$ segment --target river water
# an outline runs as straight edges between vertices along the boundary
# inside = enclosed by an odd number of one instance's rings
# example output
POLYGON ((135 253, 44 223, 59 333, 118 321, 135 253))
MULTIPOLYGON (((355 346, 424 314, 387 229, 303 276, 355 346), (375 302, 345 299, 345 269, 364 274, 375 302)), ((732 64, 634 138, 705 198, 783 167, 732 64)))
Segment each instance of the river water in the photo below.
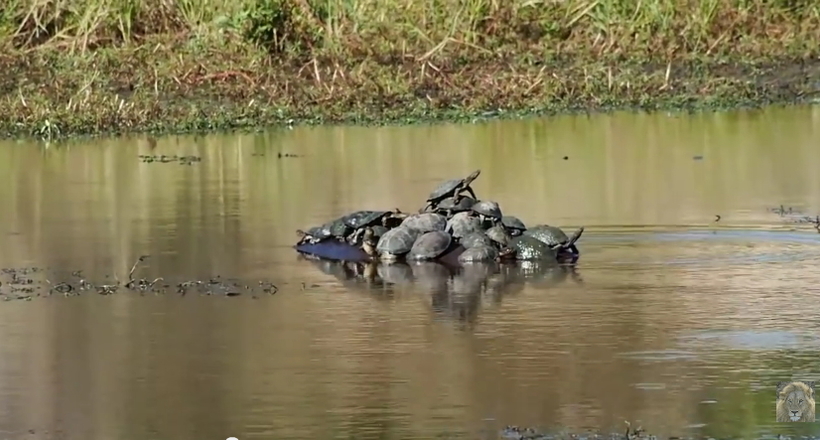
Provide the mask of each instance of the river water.
MULTIPOLYGON (((233 297, 121 291, 111 295, 48 296, 0 303, 0 437, 82 439, 372 439, 495 438, 505 425, 535 426, 547 431, 624 430, 624 419, 660 436, 762 437, 778 434, 818 434, 817 424, 774 424, 775 383, 793 379, 820 380, 820 233, 800 218, 820 213, 820 108, 797 107, 714 114, 615 114, 457 125, 371 128, 323 127, 240 134, 151 138, 143 136, 52 144, 13 141, 1 144, 0 268, 40 267, 32 282, 41 287, 76 275, 100 283, 125 279, 137 256, 150 255, 137 273, 170 282, 228 276, 250 285, 269 280, 280 288, 274 296, 257 291, 233 297), (474 269, 452 274, 437 264, 378 271, 377 278, 346 280, 345 275, 368 268, 341 268, 301 259, 293 249, 295 231, 357 209, 418 209, 440 180, 464 175, 482 169, 473 186, 479 197, 498 201, 503 211, 527 222, 587 228, 578 245, 583 254, 574 272, 531 267, 474 269), (140 161, 137 155, 196 155, 203 159, 190 165, 140 161), (782 204, 791 214, 771 212, 782 204)), ((14 299, 12 274, 2 274, 0 293, 14 299)))

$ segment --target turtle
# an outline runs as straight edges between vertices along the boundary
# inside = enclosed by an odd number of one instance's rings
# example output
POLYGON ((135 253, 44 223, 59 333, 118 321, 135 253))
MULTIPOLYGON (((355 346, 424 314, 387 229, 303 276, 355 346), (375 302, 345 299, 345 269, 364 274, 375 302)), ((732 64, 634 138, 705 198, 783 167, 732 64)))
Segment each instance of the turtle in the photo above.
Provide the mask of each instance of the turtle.
POLYGON ((306 231, 299 229, 295 230, 299 239, 296 245, 299 246, 305 244, 313 244, 318 243, 330 237, 331 235, 329 225, 324 225, 311 228, 306 231))
POLYGON ((479 201, 472 206, 472 211, 478 214, 480 220, 483 224, 487 219, 494 223, 502 220, 502 213, 497 202, 491 201, 479 201))
POLYGON ((495 246, 489 245, 478 245, 467 249, 459 255, 458 261, 462 263, 483 262, 490 262, 514 257, 515 251, 513 248, 505 247, 499 251, 495 246))
POLYGON ((501 246, 506 246, 512 238, 511 234, 508 233, 504 226, 500 224, 497 224, 486 230, 486 234, 490 239, 496 243, 501 246))
POLYGON ((581 227, 573 234, 572 238, 568 237, 563 230, 558 227, 544 224, 535 226, 524 232, 524 235, 531 236, 543 242, 554 249, 562 251, 569 251, 576 254, 579 252, 575 246, 575 242, 581 237, 585 227, 581 227))
POLYGON ((352 244, 358 243, 360 237, 366 227, 370 226, 381 225, 388 228, 399 223, 406 215, 397 210, 395 211, 378 211, 367 210, 354 212, 342 218, 345 224, 354 231, 348 238, 348 242, 352 244))
POLYGON ((431 231, 423 234, 417 238, 406 258, 410 260, 433 260, 440 256, 448 250, 452 242, 451 236, 447 233, 443 231, 431 231))
POLYGON ((377 240, 389 230, 387 227, 380 225, 376 225, 371 227, 371 230, 372 228, 375 239, 377 240))
POLYGON ((459 239, 459 243, 466 249, 468 249, 479 246, 495 246, 493 241, 486 233, 482 231, 478 231, 467 234, 459 239))
POLYGON ((373 256, 377 253, 382 260, 395 260, 407 254, 412 248, 416 240, 422 234, 417 230, 400 226, 389 230, 383 235, 379 239, 375 248, 370 251, 364 249, 369 255, 373 256))
POLYGON ((456 197, 449 197, 444 199, 435 207, 433 211, 441 214, 448 218, 458 212, 469 211, 476 202, 474 198, 462 196, 458 202, 456 202, 456 197))
POLYGON ((454 197, 457 204, 462 192, 468 192, 473 199, 477 199, 475 194, 470 185, 480 174, 480 170, 476 170, 464 179, 453 179, 442 182, 439 186, 430 193, 427 200, 427 205, 423 208, 422 212, 427 210, 427 208, 434 207, 441 201, 449 197, 454 197))
POLYGON ((442 215, 435 213, 422 213, 420 214, 414 214, 407 217, 401 224, 401 226, 413 228, 423 233, 434 231, 444 231, 447 224, 447 219, 442 215))
POLYGON ((478 218, 474 216, 471 211, 456 213, 447 223, 445 231, 451 234, 454 238, 458 239, 471 233, 482 231, 481 224, 478 218))
POLYGON ((514 216, 504 215, 501 220, 501 222, 510 234, 510 235, 515 236, 521 235, 527 229, 525 225, 519 218, 514 216))
POLYGON ((296 231, 300 239, 297 245, 301 245, 306 243, 313 244, 332 238, 343 241, 349 236, 351 229, 345 222, 346 216, 344 216, 320 226, 312 228, 305 232, 301 230, 296 231))
POLYGON ((549 260, 554 260, 557 264, 557 252, 548 246, 543 242, 529 235, 522 235, 512 239, 512 240, 509 246, 515 250, 515 258, 518 260, 540 260, 544 261, 549 260))

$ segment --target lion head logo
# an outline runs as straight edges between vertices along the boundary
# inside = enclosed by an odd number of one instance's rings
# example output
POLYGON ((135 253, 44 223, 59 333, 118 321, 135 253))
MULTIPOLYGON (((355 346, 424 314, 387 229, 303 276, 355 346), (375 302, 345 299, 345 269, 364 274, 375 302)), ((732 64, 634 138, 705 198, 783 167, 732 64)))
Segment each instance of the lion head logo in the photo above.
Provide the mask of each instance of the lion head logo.
POLYGON ((779 382, 777 386, 776 422, 815 422, 815 414, 814 381, 809 382, 797 381, 792 382, 779 382))

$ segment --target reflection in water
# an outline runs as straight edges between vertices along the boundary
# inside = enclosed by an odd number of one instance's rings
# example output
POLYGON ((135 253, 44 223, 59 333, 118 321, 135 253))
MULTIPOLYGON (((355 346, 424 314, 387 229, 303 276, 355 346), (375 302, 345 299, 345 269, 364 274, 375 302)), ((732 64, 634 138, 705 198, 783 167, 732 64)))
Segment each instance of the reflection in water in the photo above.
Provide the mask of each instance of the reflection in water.
POLYGON ((525 261, 501 264, 495 263, 472 263, 459 266, 454 266, 432 261, 420 262, 352 262, 329 260, 300 255, 300 258, 313 262, 319 270, 338 279, 349 290, 362 291, 393 299, 396 287, 412 286, 419 291, 430 295, 433 310, 437 313, 465 323, 474 323, 483 300, 496 305, 500 304, 503 296, 519 292, 528 284, 544 288, 570 280, 580 284, 582 280, 574 266, 558 266, 537 261, 525 261))
MULTIPOLYGON (((550 118, 480 124, 373 128, 321 127, 253 133, 158 138, 154 148, 144 136, 78 141, 44 148, 24 142, 0 144, 0 250, 0 267, 41 267, 51 280, 68 280, 76 269, 97 286, 124 280, 138 255, 151 255, 137 276, 171 282, 219 277, 245 283, 271 280, 281 289, 276 295, 210 296, 124 292, 0 302, 0 433, 9 438, 61 438, 69 440, 184 439, 370 439, 491 438, 506 424, 579 431, 589 428, 622 432, 625 418, 655 434, 724 438, 818 434, 818 424, 774 425, 774 384, 782 379, 820 379, 818 335, 820 234, 800 218, 820 215, 820 107, 806 107, 702 115, 626 114, 550 118), (585 224, 577 272, 531 266, 336 265, 303 260, 293 250, 294 230, 361 209, 415 210, 441 180, 466 175, 475 169, 483 170, 472 186, 478 196, 501 202, 501 209, 530 224, 549 223, 570 231, 585 224), (190 165, 140 161, 140 155, 201 157, 190 165)), ((5 277, 0 292, 11 292, 5 277)))

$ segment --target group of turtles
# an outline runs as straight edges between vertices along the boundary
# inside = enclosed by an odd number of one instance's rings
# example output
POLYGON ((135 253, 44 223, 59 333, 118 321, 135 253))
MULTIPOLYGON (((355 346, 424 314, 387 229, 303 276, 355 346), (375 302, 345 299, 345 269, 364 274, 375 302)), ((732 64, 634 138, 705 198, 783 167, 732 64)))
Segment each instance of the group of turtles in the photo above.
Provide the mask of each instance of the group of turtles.
POLYGON ((392 211, 357 211, 306 231, 298 230, 299 240, 295 248, 325 243, 342 244, 361 249, 370 260, 393 261, 403 259, 414 261, 429 261, 455 257, 460 264, 480 262, 519 260, 553 260, 557 263, 575 262, 580 254, 575 244, 585 229, 581 227, 570 237, 558 227, 544 224, 528 227, 517 217, 502 214, 499 203, 489 200, 479 200, 470 185, 481 174, 479 169, 465 178, 453 179, 443 182, 430 194, 424 207, 414 214, 404 213, 397 209, 392 211))

